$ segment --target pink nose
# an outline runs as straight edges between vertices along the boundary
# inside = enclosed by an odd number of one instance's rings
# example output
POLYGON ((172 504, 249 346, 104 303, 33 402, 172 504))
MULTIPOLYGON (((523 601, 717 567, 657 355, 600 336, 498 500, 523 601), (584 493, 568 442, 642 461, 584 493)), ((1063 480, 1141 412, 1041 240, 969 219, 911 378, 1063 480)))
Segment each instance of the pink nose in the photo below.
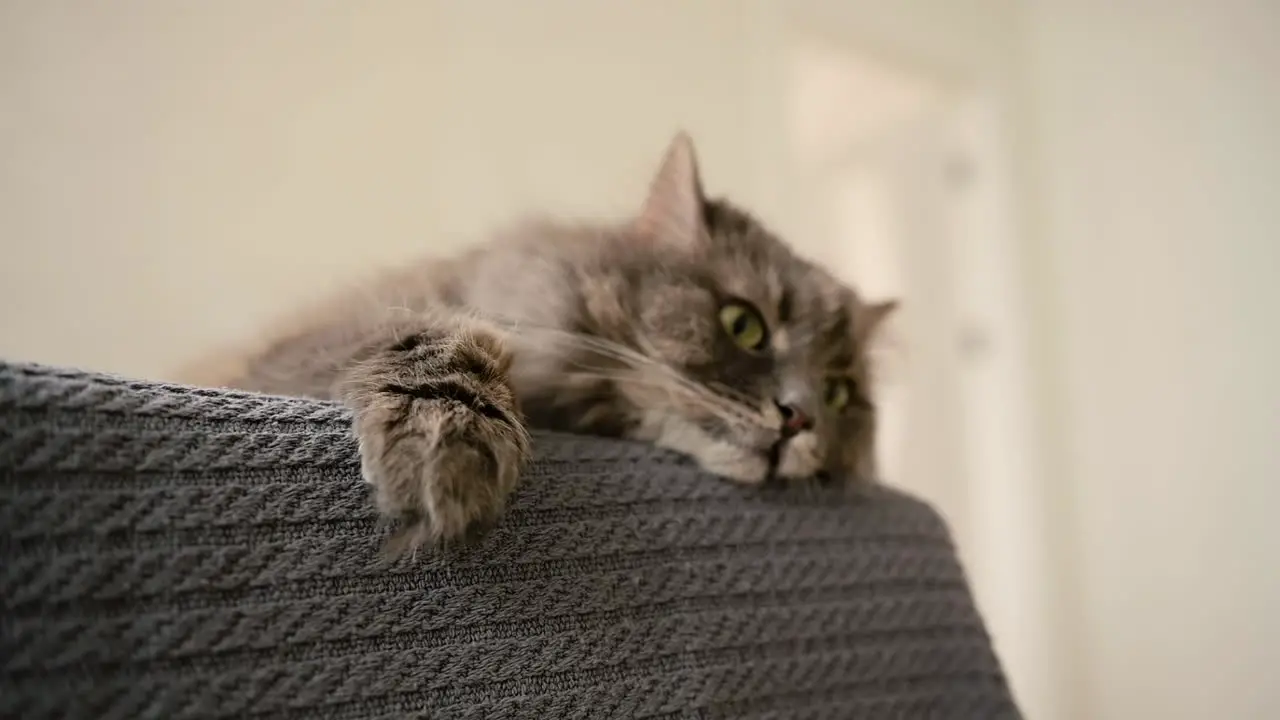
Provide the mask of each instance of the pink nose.
POLYGON ((793 405, 782 404, 779 402, 778 407, 782 418, 784 431, 788 434, 792 435, 812 428, 812 421, 810 417, 799 408, 793 405))

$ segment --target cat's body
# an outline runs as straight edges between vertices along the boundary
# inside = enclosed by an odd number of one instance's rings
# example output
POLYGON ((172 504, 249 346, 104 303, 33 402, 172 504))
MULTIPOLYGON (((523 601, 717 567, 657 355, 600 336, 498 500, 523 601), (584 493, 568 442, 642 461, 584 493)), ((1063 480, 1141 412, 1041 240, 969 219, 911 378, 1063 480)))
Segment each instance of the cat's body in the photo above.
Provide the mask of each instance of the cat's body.
POLYGON ((639 217, 611 226, 523 225, 464 255, 402 269, 361 290, 338 297, 246 359, 228 384, 244 389, 342 400, 353 407, 366 479, 376 487, 380 510, 409 524, 400 541, 412 547, 432 539, 451 539, 496 516, 529 456, 527 426, 642 439, 688 454, 713 473, 743 482, 828 476, 853 481, 870 473, 875 421, 865 351, 870 333, 892 305, 867 305, 823 270, 799 258, 752 218, 727 203, 703 198, 690 143, 683 135, 672 144, 639 217))

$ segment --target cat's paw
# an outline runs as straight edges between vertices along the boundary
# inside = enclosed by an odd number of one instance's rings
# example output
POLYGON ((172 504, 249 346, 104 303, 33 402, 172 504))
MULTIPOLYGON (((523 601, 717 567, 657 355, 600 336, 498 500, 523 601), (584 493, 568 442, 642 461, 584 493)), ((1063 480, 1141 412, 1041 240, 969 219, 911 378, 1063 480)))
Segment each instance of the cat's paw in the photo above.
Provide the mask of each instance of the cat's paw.
POLYGON ((511 359, 495 336, 483 332, 454 330, 424 332, 398 341, 353 369, 347 399, 354 409, 364 478, 374 486, 379 511, 402 525, 388 549, 394 555, 427 544, 457 540, 497 519, 529 456, 529 440, 506 376, 511 359))

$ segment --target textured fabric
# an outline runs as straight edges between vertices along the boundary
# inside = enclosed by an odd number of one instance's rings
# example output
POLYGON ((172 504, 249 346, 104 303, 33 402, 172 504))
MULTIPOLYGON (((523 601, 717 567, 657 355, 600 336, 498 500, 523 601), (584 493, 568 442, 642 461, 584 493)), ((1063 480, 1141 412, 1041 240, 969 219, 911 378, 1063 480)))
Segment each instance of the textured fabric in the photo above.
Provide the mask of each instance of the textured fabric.
POLYGON ((162 385, 23 365, 0 365, 0 595, 2 603, 0 718, 164 718, 264 717, 297 719, 719 717, 764 718, 1003 718, 1018 717, 942 521, 923 503, 884 490, 852 504, 815 492, 744 489, 702 474, 683 459, 636 444, 547 435, 537 437, 537 457, 503 523, 476 547, 380 565, 379 536, 344 409, 324 403, 162 385))

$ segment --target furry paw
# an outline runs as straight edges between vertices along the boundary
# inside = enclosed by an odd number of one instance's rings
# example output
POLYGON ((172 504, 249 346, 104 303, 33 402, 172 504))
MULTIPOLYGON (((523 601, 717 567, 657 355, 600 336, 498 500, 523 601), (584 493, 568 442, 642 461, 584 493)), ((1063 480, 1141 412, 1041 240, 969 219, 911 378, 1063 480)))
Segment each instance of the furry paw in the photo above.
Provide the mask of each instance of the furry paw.
POLYGON ((425 544, 457 540, 497 519, 529 455, 529 439, 506 375, 511 360, 496 337, 476 330, 425 331, 404 339, 353 368, 346 397, 355 410, 355 423, 365 479, 374 486, 379 511, 402 524, 388 549, 393 555, 413 550, 425 544))

